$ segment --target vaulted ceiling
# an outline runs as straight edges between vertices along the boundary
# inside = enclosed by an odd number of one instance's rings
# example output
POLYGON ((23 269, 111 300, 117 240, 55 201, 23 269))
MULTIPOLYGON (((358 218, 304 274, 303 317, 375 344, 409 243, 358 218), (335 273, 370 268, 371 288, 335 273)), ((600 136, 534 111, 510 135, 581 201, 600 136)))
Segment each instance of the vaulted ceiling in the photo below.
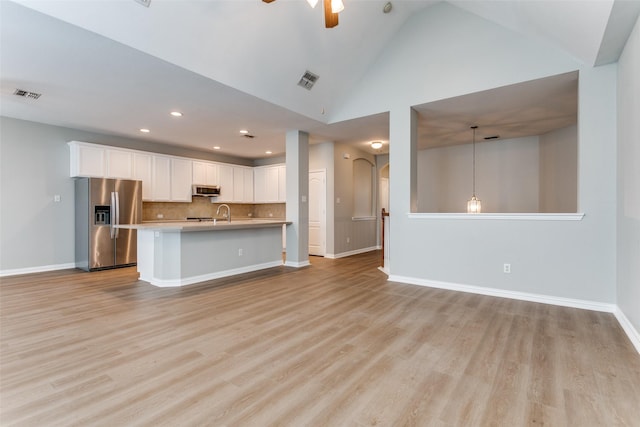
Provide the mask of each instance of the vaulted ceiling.
MULTIPOLYGON (((332 115, 383 50, 393 45, 394 35, 409 19, 427 12, 438 0, 394 0, 391 13, 382 13, 386 0, 345 0, 345 9, 340 15, 340 24, 334 29, 324 29, 321 6, 311 9, 305 0, 279 0, 268 5, 260 0, 152 0, 148 8, 133 0, 105 1, 60 0, 0 2, 1 21, 0 106, 2 115, 86 130, 210 150, 215 144, 225 154, 251 158, 266 157, 267 149, 276 155, 284 152, 284 134, 289 128, 309 131, 313 142, 329 140, 365 147, 370 140, 388 140, 388 116, 385 111, 372 116, 334 123, 332 115), (320 77, 311 91, 296 85, 307 69, 320 77), (43 93, 37 101, 12 95, 16 88, 43 93), (239 129, 247 129, 256 138, 250 139, 240 136, 239 129), (177 119, 169 116, 171 110, 181 110, 185 115, 177 119), (139 128, 149 128, 152 132, 142 135, 139 128)), ((555 45, 589 66, 616 61, 638 15, 640 1, 467 1, 449 0, 452 5, 517 32, 555 45)))

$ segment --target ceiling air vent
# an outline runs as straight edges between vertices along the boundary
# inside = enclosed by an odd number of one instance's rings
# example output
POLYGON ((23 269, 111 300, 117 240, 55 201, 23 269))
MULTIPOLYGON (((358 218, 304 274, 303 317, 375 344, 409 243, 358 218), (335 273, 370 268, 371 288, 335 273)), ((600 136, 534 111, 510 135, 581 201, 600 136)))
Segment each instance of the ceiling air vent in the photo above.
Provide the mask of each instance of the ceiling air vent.
POLYGON ((298 83, 298 85, 308 90, 311 90, 313 86, 319 78, 319 76, 307 70, 301 78, 298 83))
POLYGON ((19 89, 14 90, 14 95, 32 99, 38 99, 41 95, 42 94, 19 89))

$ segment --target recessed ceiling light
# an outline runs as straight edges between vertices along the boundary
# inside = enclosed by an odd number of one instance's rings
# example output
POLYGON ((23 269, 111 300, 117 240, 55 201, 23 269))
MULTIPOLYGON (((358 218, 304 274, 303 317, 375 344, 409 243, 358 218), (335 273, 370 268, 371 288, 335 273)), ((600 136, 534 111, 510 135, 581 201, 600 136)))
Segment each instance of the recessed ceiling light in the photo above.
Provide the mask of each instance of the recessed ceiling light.
POLYGON ((375 141, 371 142, 371 147, 374 149, 380 149, 382 147, 383 143, 380 141, 375 141))
POLYGON ((244 129, 239 131, 241 132, 239 133, 244 134, 248 134, 249 132, 249 131, 244 129))
POLYGON ((177 117, 182 117, 183 115, 184 114, 178 111, 173 111, 169 114, 172 116, 177 117))
POLYGON ((219 150, 222 148, 219 146, 214 146, 213 149, 215 150, 219 150))
POLYGON ((145 133, 149 133, 150 131, 150 130, 145 128, 141 128, 140 131, 141 132, 145 133))
POLYGON ((265 154, 272 154, 272 151, 266 151, 265 154))

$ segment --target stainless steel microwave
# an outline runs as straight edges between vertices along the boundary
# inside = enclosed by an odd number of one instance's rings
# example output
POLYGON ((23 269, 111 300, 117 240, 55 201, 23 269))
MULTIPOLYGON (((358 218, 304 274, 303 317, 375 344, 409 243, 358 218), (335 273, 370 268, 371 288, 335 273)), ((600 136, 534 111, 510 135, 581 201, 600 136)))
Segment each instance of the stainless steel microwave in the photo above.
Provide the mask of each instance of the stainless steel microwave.
POLYGON ((220 195, 220 186, 193 185, 192 188, 192 195, 195 196, 214 197, 220 195))

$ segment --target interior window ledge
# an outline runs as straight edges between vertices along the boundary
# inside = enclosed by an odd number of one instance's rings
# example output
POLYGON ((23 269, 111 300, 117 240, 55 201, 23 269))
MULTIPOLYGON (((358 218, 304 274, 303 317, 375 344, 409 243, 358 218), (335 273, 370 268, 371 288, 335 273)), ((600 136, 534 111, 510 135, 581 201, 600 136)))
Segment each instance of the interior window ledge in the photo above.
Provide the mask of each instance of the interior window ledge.
POLYGON ((579 221, 583 219, 585 213, 484 213, 476 214, 454 213, 408 213, 408 219, 457 219, 466 220, 517 220, 540 221, 579 221))
POLYGON ((352 221, 369 221, 376 220, 376 217, 374 216, 366 216, 364 217, 352 217, 352 221))

